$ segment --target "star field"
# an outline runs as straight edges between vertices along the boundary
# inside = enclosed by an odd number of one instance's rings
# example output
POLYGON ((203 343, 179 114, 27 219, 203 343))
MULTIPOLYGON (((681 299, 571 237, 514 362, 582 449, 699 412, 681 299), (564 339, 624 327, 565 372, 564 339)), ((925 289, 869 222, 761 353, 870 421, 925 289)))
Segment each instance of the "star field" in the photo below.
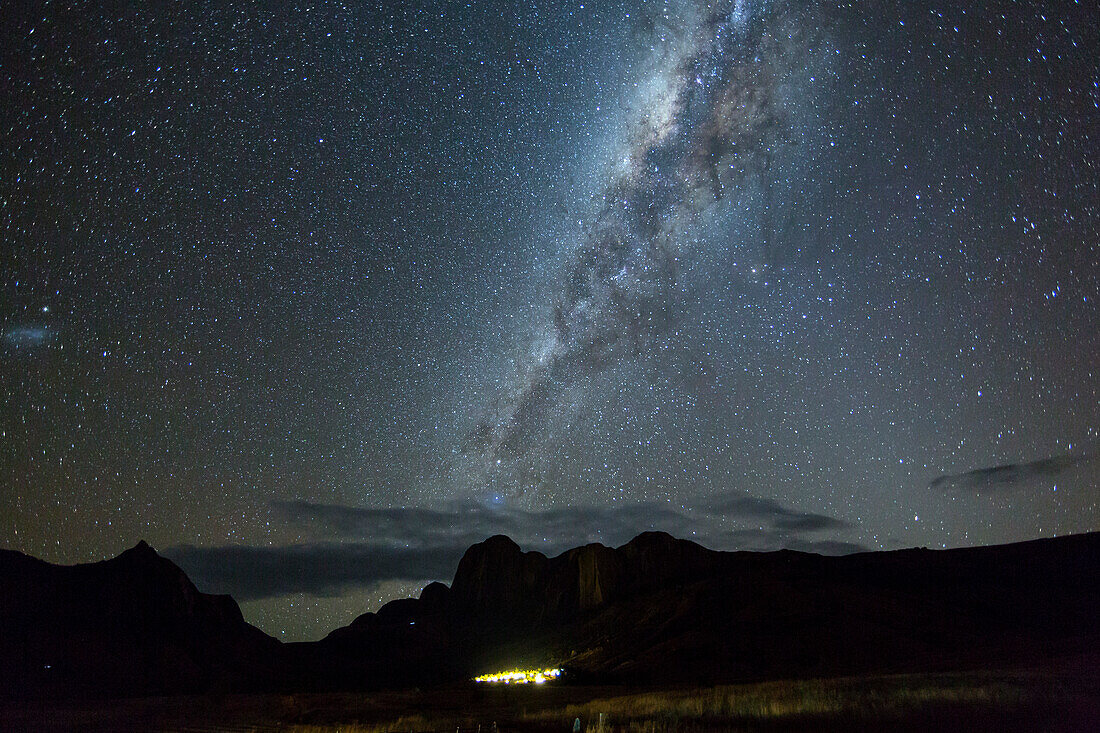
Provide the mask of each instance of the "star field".
POLYGON ((0 21, 0 533, 4 546, 60 563, 105 559, 145 538, 208 590, 235 594, 250 621, 282 639, 315 638, 370 608, 447 576, 463 547, 499 530, 545 552, 661 528, 720 549, 802 549, 827 552, 988 544, 1100 529, 1100 13, 1086 2, 884 3, 659 1, 424 3, 319 3, 271 10, 234 2, 158 7, 125 3, 33 2, 9 9, 0 21), (247 570, 276 578, 260 589, 247 570))

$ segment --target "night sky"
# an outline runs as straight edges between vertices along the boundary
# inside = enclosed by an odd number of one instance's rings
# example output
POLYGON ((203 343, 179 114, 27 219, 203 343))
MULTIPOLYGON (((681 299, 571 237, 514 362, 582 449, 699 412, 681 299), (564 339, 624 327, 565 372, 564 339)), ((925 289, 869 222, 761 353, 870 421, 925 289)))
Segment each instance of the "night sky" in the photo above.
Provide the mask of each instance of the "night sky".
POLYGON ((797 549, 820 552, 983 545, 1100 529, 1100 18, 1095 2, 817 2, 733 0, 424 2, 302 4, 46 2, 9 3, 0 20, 0 545, 64 564, 106 559, 144 539, 184 568, 203 591, 233 593, 250 621, 283 640, 315 638, 384 602, 451 575, 464 547, 499 531, 548 554, 593 540, 614 546, 653 528, 721 549, 797 549))

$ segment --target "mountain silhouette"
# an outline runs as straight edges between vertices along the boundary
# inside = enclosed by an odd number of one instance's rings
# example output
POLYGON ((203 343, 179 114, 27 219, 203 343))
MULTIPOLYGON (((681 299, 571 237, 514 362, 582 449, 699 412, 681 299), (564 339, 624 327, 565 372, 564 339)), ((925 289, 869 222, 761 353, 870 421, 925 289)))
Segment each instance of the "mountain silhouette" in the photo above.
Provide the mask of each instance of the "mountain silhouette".
POLYGON ((0 687, 15 694, 37 690, 49 694, 139 694, 254 689, 272 684, 266 664, 278 655, 279 642, 244 621, 239 607, 230 596, 201 594, 180 568, 142 541, 116 558, 97 563, 68 566, 54 565, 14 551, 0 550, 0 687))
POLYGON ((662 533, 648 532, 615 549, 592 543, 552 557, 523 550, 506 536, 494 536, 467 549, 450 587, 433 582, 416 598, 396 600, 315 642, 281 644, 245 623, 232 598, 199 593, 179 568, 142 543, 111 561, 62 568, 9 550, 0 554, 0 580, 8 591, 0 603, 4 683, 11 689, 114 694, 229 689, 336 690, 456 683, 488 670, 528 665, 565 666, 567 679, 604 682, 701 684, 741 680, 1034 665, 1100 655, 1100 532, 1005 545, 948 550, 916 549, 829 557, 799 552, 718 552, 662 533))
POLYGON ((1100 611, 1100 534, 1078 535, 1009 545, 937 551, 918 549, 830 557, 798 552, 719 552, 651 531, 616 549, 592 543, 553 557, 523 551, 507 537, 497 536, 470 547, 460 562, 451 588, 435 582, 419 598, 394 601, 313 644, 300 645, 299 669, 310 669, 307 678, 326 687, 423 683, 462 679, 482 672, 525 665, 565 665, 575 678, 628 683, 693 683, 863 673, 943 670, 1029 663, 1099 650, 1095 619, 1100 611))

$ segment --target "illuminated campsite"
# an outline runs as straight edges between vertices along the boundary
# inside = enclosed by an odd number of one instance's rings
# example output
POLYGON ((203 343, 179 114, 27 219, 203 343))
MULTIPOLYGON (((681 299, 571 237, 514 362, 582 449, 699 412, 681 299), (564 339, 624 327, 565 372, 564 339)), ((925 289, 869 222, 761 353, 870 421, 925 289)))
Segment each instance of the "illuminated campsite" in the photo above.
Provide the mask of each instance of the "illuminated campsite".
POLYGON ((513 670, 486 674, 475 677, 474 681, 479 683, 500 684, 541 684, 558 679, 562 673, 561 668, 548 668, 539 670, 513 670))

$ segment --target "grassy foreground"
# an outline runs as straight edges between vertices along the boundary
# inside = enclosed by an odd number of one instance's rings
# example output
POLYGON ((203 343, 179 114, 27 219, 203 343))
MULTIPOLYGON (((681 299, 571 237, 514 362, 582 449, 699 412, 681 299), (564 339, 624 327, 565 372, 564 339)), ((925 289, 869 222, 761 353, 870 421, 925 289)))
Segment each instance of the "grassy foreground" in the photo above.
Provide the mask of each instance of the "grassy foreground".
POLYGON ((362 694, 244 695, 134 699, 101 703, 8 702, 0 711, 0 730, 217 731, 292 731, 296 733, 468 732, 521 731, 572 731, 577 720, 585 733, 700 731, 967 730, 1011 731, 1100 729, 1100 687, 1095 669, 1072 672, 979 672, 786 681, 687 689, 648 690, 559 686, 491 688, 480 687, 362 694))

